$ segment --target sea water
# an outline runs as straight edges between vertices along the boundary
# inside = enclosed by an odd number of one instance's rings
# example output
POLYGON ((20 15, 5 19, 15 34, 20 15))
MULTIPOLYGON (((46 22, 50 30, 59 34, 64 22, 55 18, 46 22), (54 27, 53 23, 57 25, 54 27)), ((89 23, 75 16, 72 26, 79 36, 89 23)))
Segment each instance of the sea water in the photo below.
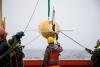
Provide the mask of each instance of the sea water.
MULTIPOLYGON (((64 49, 60 56, 60 59, 65 60, 90 60, 91 55, 84 50, 75 49, 75 50, 70 49, 68 50, 67 48, 65 51, 64 49)), ((43 59, 45 50, 43 49, 26 49, 24 50, 25 56, 24 60, 25 59, 27 59, 32 60, 30 59, 35 60, 42 60, 43 59)))

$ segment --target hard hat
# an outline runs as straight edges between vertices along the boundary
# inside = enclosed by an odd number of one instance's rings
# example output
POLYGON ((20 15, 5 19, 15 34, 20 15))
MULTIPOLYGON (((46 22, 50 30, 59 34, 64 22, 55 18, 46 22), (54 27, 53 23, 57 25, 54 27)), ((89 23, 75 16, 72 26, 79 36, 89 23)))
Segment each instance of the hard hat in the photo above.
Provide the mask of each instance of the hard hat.
POLYGON ((0 27, 0 37, 3 37, 1 38, 6 39, 7 34, 5 30, 3 29, 5 28, 0 27))
POLYGON ((54 43, 55 39, 52 37, 48 37, 48 43, 54 43))

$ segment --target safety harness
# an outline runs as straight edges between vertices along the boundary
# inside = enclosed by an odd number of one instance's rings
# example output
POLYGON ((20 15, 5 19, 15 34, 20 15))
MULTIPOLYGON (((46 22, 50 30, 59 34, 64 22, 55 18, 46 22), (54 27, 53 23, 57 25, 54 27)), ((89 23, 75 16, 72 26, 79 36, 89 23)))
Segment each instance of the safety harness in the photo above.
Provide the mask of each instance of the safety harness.
POLYGON ((1 59, 5 56, 12 51, 16 44, 18 42, 16 38, 14 36, 13 42, 11 47, 8 42, 9 49, 4 53, 0 56, 0 60, 1 59), (13 47, 13 48, 12 49, 12 47, 13 47))

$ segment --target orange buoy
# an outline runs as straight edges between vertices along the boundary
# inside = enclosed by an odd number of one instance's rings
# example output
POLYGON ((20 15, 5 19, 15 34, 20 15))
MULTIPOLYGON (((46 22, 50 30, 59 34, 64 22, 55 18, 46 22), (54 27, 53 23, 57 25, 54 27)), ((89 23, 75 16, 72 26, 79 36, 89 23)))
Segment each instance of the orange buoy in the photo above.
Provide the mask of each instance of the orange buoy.
POLYGON ((57 22, 53 22, 54 25, 55 23, 55 30, 54 32, 52 28, 53 24, 52 26, 52 21, 47 21, 49 20, 45 21, 44 21, 39 24, 39 28, 41 33, 43 37, 47 38, 51 36, 54 36, 55 33, 59 33, 60 31, 60 27, 57 22))

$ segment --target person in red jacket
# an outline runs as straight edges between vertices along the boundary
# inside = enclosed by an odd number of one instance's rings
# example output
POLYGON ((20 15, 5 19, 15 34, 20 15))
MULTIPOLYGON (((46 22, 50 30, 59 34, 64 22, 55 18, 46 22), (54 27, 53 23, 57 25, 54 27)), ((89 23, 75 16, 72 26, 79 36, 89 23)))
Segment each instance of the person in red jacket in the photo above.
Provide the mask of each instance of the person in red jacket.
POLYGON ((63 50, 61 46, 60 47, 60 43, 56 42, 58 43, 55 43, 55 38, 51 37, 48 37, 48 44, 49 44, 46 49, 45 53, 42 67, 60 67, 59 60, 60 52, 64 51, 63 50))

